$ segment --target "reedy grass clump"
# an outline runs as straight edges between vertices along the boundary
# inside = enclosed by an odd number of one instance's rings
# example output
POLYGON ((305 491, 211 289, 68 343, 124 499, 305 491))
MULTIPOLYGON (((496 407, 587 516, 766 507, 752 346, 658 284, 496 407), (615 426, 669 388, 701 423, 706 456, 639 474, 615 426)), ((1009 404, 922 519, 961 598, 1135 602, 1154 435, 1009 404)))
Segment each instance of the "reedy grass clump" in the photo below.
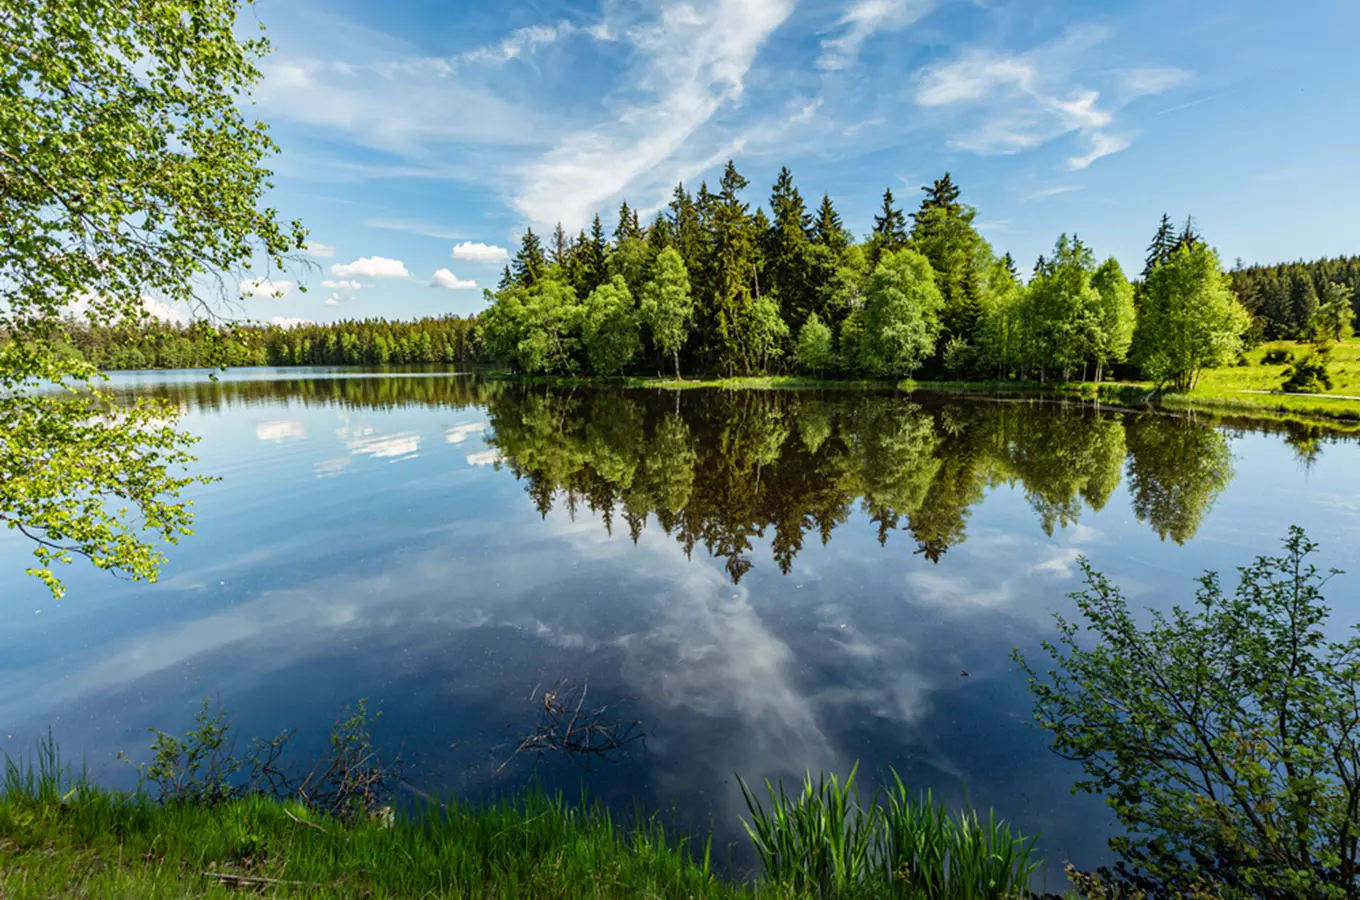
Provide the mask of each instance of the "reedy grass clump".
POLYGON ((984 821, 973 810, 951 814, 944 802, 936 803, 930 794, 914 798, 894 771, 892 784, 863 805, 856 782, 857 765, 843 781, 834 775, 806 776, 801 790, 790 797, 781 784, 766 783, 770 805, 768 811, 744 781, 739 781, 752 819, 744 822, 769 880, 822 898, 887 897, 921 900, 995 900, 1025 896, 1040 862, 1032 858, 1036 839, 1014 834, 1008 824, 990 812, 984 821))

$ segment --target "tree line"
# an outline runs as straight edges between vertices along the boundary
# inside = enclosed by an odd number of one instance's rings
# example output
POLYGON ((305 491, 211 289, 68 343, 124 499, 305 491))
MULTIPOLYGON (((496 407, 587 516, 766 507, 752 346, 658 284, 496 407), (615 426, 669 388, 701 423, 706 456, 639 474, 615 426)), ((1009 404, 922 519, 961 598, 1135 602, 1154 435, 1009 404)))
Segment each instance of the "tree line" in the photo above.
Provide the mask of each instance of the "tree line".
POLYGON ((1352 322, 1355 311, 1352 305, 1360 294, 1360 255, 1265 266, 1245 266, 1239 261, 1230 274, 1233 289, 1247 310, 1252 313, 1262 338, 1273 340, 1313 340, 1318 333, 1333 334, 1342 326, 1352 322))
POLYGON ((1128 367, 1157 382, 1189 390, 1203 369, 1236 360, 1252 324, 1215 252, 1189 222, 1178 232, 1164 216, 1139 279, 1132 283, 1112 257, 1103 261, 1077 235, 1062 235, 1025 278, 1010 254, 998 255, 975 226, 976 214, 948 173, 924 188, 918 207, 908 215, 887 189, 871 233, 861 242, 848 232, 829 195, 812 211, 784 168, 771 190, 767 208, 752 209, 743 196, 748 182, 729 161, 715 192, 704 182, 695 194, 678 185, 667 208, 646 226, 624 202, 611 238, 598 215, 589 230, 570 238, 559 225, 546 245, 530 228, 479 320, 485 356, 522 373, 611 375, 671 370, 733 375, 791 371, 813 374, 894 379, 913 375, 1037 379, 1101 378, 1114 367, 1128 367))
POLYGON ((1223 271, 1219 258, 1189 220, 1179 227, 1164 215, 1151 241, 1143 270, 1131 281, 1113 257, 1101 260, 1078 235, 1064 235, 1023 275, 1009 253, 998 256, 976 227, 976 214, 948 173, 924 188, 918 207, 908 215, 887 189, 870 235, 856 242, 828 195, 810 210, 787 169, 781 170, 765 208, 753 208, 742 198, 748 183, 729 162, 716 190, 676 188, 668 206, 647 225, 625 201, 611 233, 600 218, 572 238, 560 225, 546 243, 530 228, 481 315, 401 322, 380 319, 294 326, 167 324, 151 321, 90 327, 70 321, 65 339, 82 357, 106 369, 260 365, 489 364, 532 375, 718 374, 798 373, 822 377, 1102 380, 1112 371, 1188 391, 1203 369, 1233 362, 1248 343, 1263 339, 1339 340, 1351 334, 1360 257, 1223 271))
POLYGON ((476 318, 449 315, 404 322, 377 318, 322 324, 309 323, 292 326, 228 323, 218 328, 204 319, 185 325, 147 319, 110 325, 91 325, 74 317, 65 323, 62 345, 103 369, 160 369, 247 366, 471 364, 480 358, 476 318))

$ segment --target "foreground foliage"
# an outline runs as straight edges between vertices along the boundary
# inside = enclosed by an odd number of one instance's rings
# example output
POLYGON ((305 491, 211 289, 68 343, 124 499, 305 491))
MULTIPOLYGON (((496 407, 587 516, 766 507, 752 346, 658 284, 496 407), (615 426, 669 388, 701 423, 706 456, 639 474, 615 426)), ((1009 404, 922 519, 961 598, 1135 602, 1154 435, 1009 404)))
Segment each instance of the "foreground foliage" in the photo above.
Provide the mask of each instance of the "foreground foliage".
POLYGON ((1292 528, 1280 557, 1261 557, 1241 571, 1236 593, 1226 594, 1215 572, 1200 577, 1195 607, 1151 614, 1149 624, 1141 626, 1118 589, 1084 563, 1087 589, 1075 595, 1083 622, 1059 619, 1060 639, 1047 647, 1055 667, 1043 675, 1021 658, 1036 697, 1036 719, 1052 733, 1055 751, 1081 762, 1087 776, 1076 788, 1103 794, 1129 833, 1117 841, 1128 877, 1154 888, 1183 890, 1205 882, 1260 898, 1355 897, 1360 888, 1360 638, 1334 639, 1325 630, 1329 612, 1321 592, 1328 579, 1309 562, 1317 547, 1297 528, 1292 528), (1083 647, 1082 630, 1093 631, 1099 643, 1083 647))
POLYGON ((76 354, 62 353, 73 311, 92 324, 112 327, 143 320, 169 302, 209 311, 206 295, 216 280, 235 277, 256 260, 281 264, 284 254, 304 244, 300 225, 285 226, 259 202, 270 185, 263 163, 276 149, 262 125, 242 117, 266 42, 237 39, 238 0, 160 0, 124 5, 67 0, 0 0, 0 335, 0 522, 34 540, 36 563, 31 570, 59 596, 63 590, 54 568, 81 555, 102 568, 134 579, 154 579, 163 560, 157 547, 189 533, 190 513, 179 493, 192 482, 184 473, 191 439, 173 427, 174 410, 151 403, 119 408, 98 388, 99 369, 76 354))
POLYGON ((779 786, 767 783, 769 810, 744 782, 740 783, 751 817, 745 824, 768 878, 820 897, 874 896, 931 900, 950 898, 997 900, 1024 895, 1041 863, 1032 857, 1035 839, 1018 836, 992 812, 984 822, 972 811, 955 814, 929 796, 913 797, 896 774, 888 790, 877 793, 867 805, 861 802, 854 769, 843 782, 835 776, 806 777, 801 790, 790 796, 779 786))

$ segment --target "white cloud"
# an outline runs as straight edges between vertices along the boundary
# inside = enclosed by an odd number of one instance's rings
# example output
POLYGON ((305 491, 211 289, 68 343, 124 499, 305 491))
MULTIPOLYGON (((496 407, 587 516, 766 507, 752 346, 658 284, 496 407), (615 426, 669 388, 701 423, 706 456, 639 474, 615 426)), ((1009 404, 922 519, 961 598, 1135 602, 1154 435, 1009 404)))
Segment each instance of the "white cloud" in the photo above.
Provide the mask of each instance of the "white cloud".
MULTIPOLYGON (((142 310, 151 317, 174 325, 187 325, 191 320, 191 316, 180 308, 149 296, 144 295, 140 299, 140 305, 142 310)), ((66 307, 68 314, 79 317, 85 317, 90 311, 95 295, 86 295, 66 307)))
POLYGON ((1104 132, 1093 132, 1087 137, 1088 149, 1086 153, 1069 158, 1067 165, 1069 170, 1075 171, 1087 168, 1097 159, 1116 153, 1128 148, 1132 142, 1131 138, 1124 136, 1111 134, 1104 132))
POLYGON ((484 432, 488 426, 486 422, 474 422, 455 425, 445 431, 446 442, 450 444, 461 444, 471 436, 484 432))
POLYGON ((416 457, 422 442, 422 437, 414 433, 407 432, 398 434, 361 438, 349 441, 347 445, 351 455, 366 455, 393 461, 408 459, 416 457))
POLYGON ((240 297, 285 298, 292 290, 294 286, 293 282, 286 280, 273 280, 266 278, 243 280, 240 284, 240 297))
POLYGON ((477 466, 493 465, 499 462, 504 458, 498 449, 490 449, 468 455, 466 459, 469 464, 477 466))
POLYGON ((824 39, 821 44, 822 53, 817 62, 820 68, 828 70, 841 70, 853 64, 863 43, 878 30, 907 28, 933 10, 936 0, 856 0, 837 23, 840 33, 835 37, 824 39))
POLYGON ((408 278, 410 274, 402 261, 378 256, 360 258, 348 264, 334 264, 329 268, 332 275, 342 278, 364 277, 375 278, 408 278))
POLYGON ((1081 185, 1072 185, 1055 185, 1042 188, 1035 191, 1027 195, 1024 199, 1040 199, 1070 193, 1079 192, 1085 190, 1085 186, 1081 185))
POLYGON ((1069 158, 1068 169, 1084 169, 1096 160, 1127 148, 1133 140, 1129 135, 1110 133, 1118 111, 1137 97, 1163 92, 1187 80, 1190 74, 1174 68, 1117 69, 1110 98, 1075 82, 1074 73, 1089 55, 1091 50, 1110 36, 1109 30, 1090 26, 1070 29, 1062 38, 1015 55, 974 48, 953 60, 928 66, 918 72, 915 98, 918 105, 948 115, 952 146, 986 155, 1015 153, 1042 145, 1064 134, 1080 133, 1087 152, 1069 158))
POLYGON ((517 29, 497 44, 479 48, 464 53, 455 58, 456 62, 502 64, 531 55, 539 48, 550 45, 576 34, 585 34, 597 40, 607 41, 615 38, 607 23, 603 22, 588 26, 581 26, 568 21, 561 21, 552 25, 538 24, 517 29))
POLYGON ((1121 70, 1117 73, 1118 87, 1121 97, 1126 102, 1145 96, 1161 94, 1188 81, 1193 77, 1191 73, 1181 69, 1168 67, 1138 68, 1121 70))
POLYGON ((337 294, 333 294, 324 301, 324 306, 339 306, 341 303, 341 297, 337 294))
MULTIPOLYGON (((609 107, 596 126, 578 129, 561 138, 550 151, 519 169, 522 187, 510 202, 534 224, 549 225, 561 221, 571 230, 584 225, 599 207, 627 193, 673 186, 676 173, 693 163, 678 158, 692 137, 721 110, 741 100, 746 77, 767 37, 793 12, 794 0, 711 0, 701 3, 663 5, 658 20, 629 30, 639 68, 627 76, 632 102, 609 107)), ((711 145, 699 154, 708 157, 711 145)))
POLYGON ((255 434, 258 440, 276 443, 291 440, 301 440, 306 438, 307 434, 305 426, 300 420, 280 420, 256 423, 255 434))
POLYGON ((483 243, 465 242, 453 247, 451 255, 453 259, 474 262, 491 262, 508 259, 508 251, 504 248, 483 243))
POLYGON ((315 257, 322 258, 328 258, 333 256, 335 251, 332 246, 318 242, 307 242, 306 249, 309 254, 315 257))
POLYGON ((323 287, 335 290, 352 291, 357 291, 366 288, 372 288, 374 285, 362 283, 356 280, 326 280, 321 283, 323 287))
POLYGON ((271 319, 271 324, 287 329, 303 326, 316 324, 311 320, 303 318, 289 317, 280 317, 276 316, 271 319))
POLYGON ((476 280, 460 280, 448 268, 441 268, 433 274, 432 286, 453 290, 474 290, 478 287, 476 280))

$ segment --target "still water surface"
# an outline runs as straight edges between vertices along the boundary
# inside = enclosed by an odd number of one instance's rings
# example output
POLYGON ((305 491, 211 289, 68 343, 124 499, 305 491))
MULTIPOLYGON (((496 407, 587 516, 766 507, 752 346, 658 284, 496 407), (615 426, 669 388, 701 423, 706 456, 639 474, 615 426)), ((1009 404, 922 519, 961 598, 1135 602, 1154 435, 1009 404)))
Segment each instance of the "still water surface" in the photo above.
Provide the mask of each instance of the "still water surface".
MULTIPOLYGON (((1009 651, 1036 652, 1079 582, 1078 558, 1085 555, 1144 607, 1186 600, 1201 569, 1229 569, 1274 546, 1292 522, 1322 541, 1325 564, 1360 571, 1360 452, 1356 444, 1251 428, 1224 429, 1190 418, 1064 405, 865 393, 568 390, 491 384, 460 375, 379 376, 348 370, 234 370, 215 382, 196 372, 116 375, 126 391, 168 397, 184 408, 204 470, 223 480, 194 490, 199 533, 176 548, 160 585, 132 585, 74 568, 61 603, 21 574, 27 547, 0 535, 0 748, 16 752, 51 727, 67 754, 83 755, 101 781, 128 785, 133 773, 113 760, 120 749, 145 758, 148 725, 182 732, 201 697, 221 697, 248 736, 297 727, 301 753, 317 746, 340 707, 364 697, 380 712, 379 741, 405 751, 422 788, 478 797, 524 784, 535 771, 527 756, 501 768, 535 715, 529 692, 564 677, 588 683, 592 698, 647 723, 646 751, 588 770, 546 759, 537 773, 549 786, 581 787, 628 810, 636 799, 679 823, 739 843, 742 804, 733 773, 752 780, 860 766, 870 786, 893 766, 909 784, 1001 813, 1041 840, 1050 863, 1103 864, 1113 822, 1098 798, 1068 794, 1077 768, 1049 754, 1009 651)), ((1360 620, 1350 579, 1331 590, 1339 626, 1360 620)))

